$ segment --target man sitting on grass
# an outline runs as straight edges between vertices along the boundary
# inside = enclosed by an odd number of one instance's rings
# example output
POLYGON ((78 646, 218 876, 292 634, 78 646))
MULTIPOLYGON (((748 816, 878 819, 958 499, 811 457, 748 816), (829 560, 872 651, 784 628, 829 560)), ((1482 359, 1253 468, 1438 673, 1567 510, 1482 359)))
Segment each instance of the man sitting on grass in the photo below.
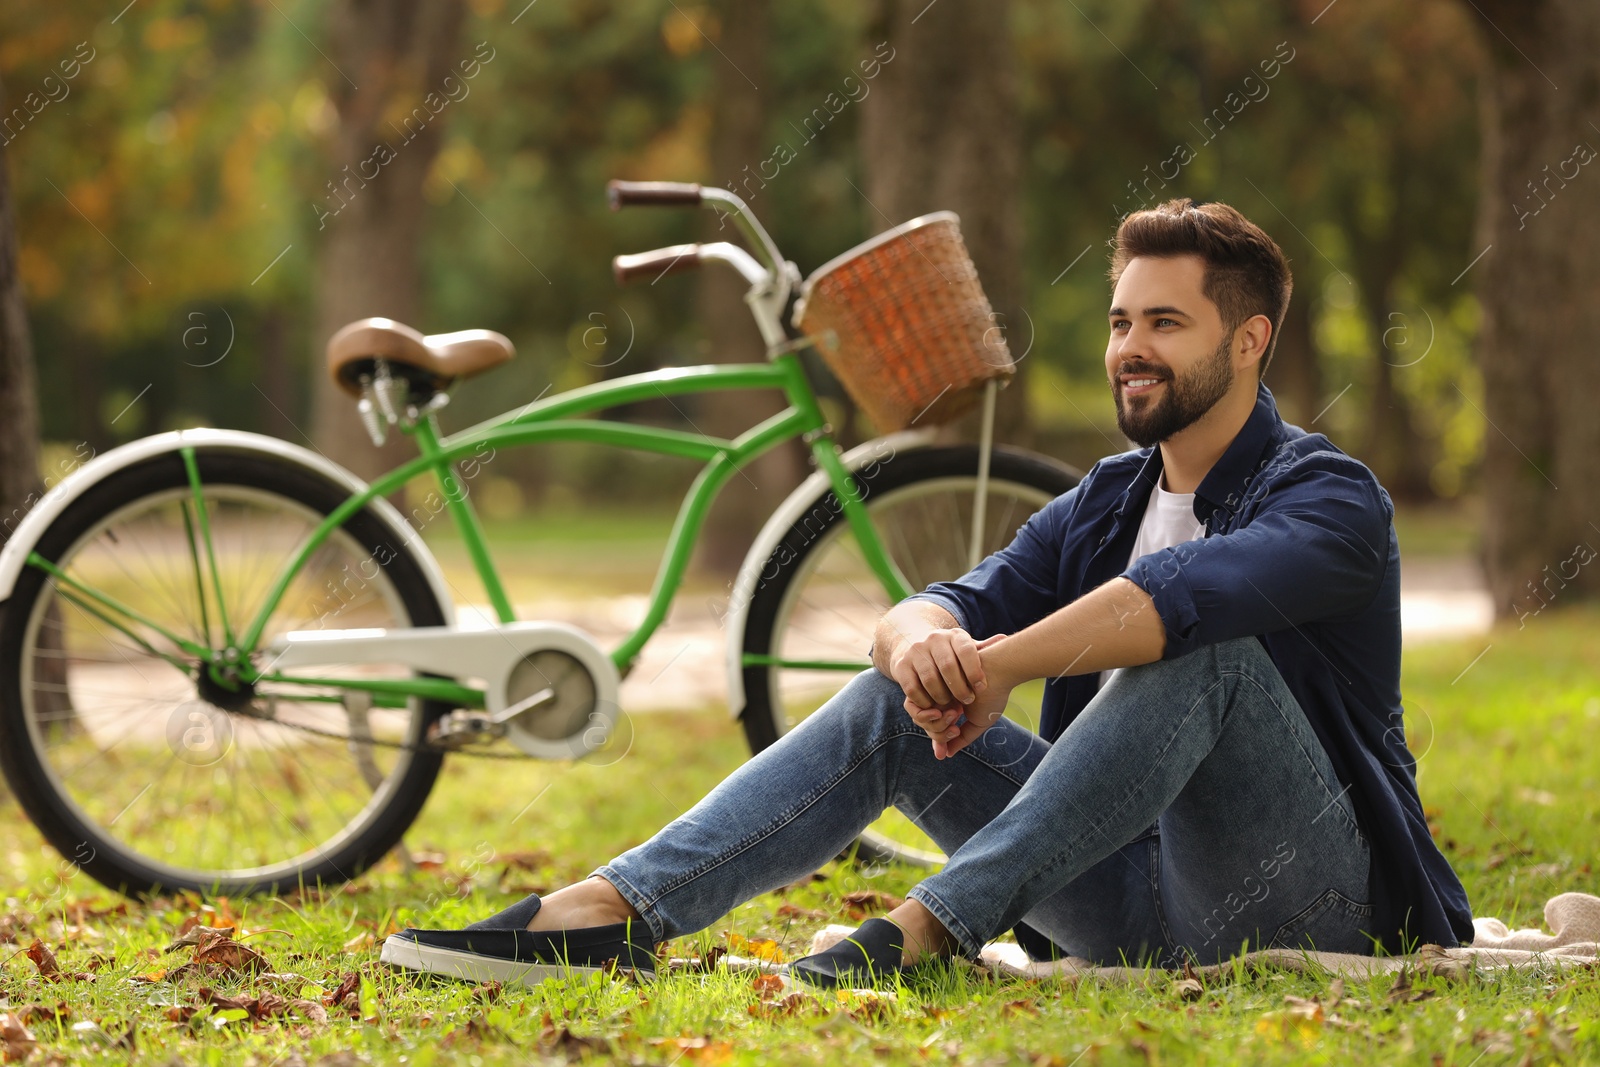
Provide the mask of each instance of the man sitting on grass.
POLYGON ((834 857, 890 805, 910 816, 951 858, 884 919, 870 919, 847 942, 791 964, 791 975, 820 984, 859 983, 952 952, 975 958, 986 941, 1011 928, 1035 959, 1068 954, 1104 963, 1210 961, 1269 946, 1367 953, 1470 942, 1472 928, 1465 890, 1429 836, 1401 723, 1399 556, 1389 497, 1366 467, 1318 436, 1284 424, 1261 377, 1291 296, 1291 271, 1278 245, 1231 207, 1177 200, 1126 217, 1116 233, 1106 368, 1121 431, 1142 448, 1100 461, 1078 486, 1030 518, 1011 544, 956 581, 936 584, 892 608, 878 625, 873 663, 823 707, 716 787, 688 813, 574 886, 524 900, 462 931, 406 930, 387 939, 382 959, 398 966, 476 980, 538 978, 615 961, 649 973, 655 944, 705 928, 742 901, 802 878, 834 857), (1047 677, 1040 735, 1002 717, 1013 688, 1047 677))

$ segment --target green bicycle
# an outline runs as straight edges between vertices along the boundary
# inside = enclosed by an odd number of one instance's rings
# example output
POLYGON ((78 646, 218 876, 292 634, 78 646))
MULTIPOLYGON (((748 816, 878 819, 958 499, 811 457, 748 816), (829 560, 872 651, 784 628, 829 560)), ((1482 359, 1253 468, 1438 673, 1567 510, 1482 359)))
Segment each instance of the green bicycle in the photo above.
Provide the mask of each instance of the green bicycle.
MULTIPOLYGON (((929 583, 958 576, 1011 538, 1028 515, 1078 482, 1076 471, 1037 455, 991 446, 993 384, 983 440, 976 446, 933 446, 926 431, 905 429, 840 452, 797 353, 809 341, 789 321, 801 279, 742 201, 724 190, 672 183, 611 183, 612 204, 709 205, 737 222, 754 253, 721 241, 616 258, 622 282, 721 261, 749 281, 748 301, 768 348, 766 363, 671 368, 623 377, 542 399, 445 437, 436 418, 452 384, 512 358, 511 343, 489 330, 427 336, 385 319, 354 322, 329 343, 330 368, 378 443, 393 426, 416 441, 417 457, 368 484, 318 454, 274 438, 226 429, 183 430, 138 440, 97 457, 55 487, 22 521, 0 558, 0 766, 27 814, 61 853, 103 884, 134 895, 176 890, 239 894, 350 880, 384 855, 418 816, 448 752, 570 760, 604 747, 618 723, 618 684, 668 613, 713 498, 732 475, 769 449, 803 438, 817 468, 768 520, 735 580, 726 616, 729 705, 755 751, 766 747, 863 669, 876 618, 894 602, 929 583), (672 526, 643 621, 613 649, 569 625, 516 618, 458 467, 493 450, 561 440, 656 452, 703 462, 672 526), (596 412, 643 399, 731 389, 778 389, 788 407, 731 440, 595 417, 596 412), (490 629, 457 626, 452 593, 426 544, 386 498, 422 474, 432 474, 497 619, 490 629)), ((874 828, 862 840, 870 855, 926 863, 940 858, 912 834, 874 828)))

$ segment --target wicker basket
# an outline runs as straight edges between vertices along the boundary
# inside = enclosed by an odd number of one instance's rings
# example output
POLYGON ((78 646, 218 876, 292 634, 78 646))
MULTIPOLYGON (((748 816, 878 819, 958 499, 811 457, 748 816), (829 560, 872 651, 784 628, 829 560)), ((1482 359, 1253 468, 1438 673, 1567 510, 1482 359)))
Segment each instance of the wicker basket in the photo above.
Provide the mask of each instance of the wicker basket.
POLYGON ((975 406, 986 382, 1010 379, 1016 368, 960 234, 958 216, 946 211, 919 217, 879 235, 824 264, 803 283, 794 324, 814 340, 827 365, 882 432, 947 422, 975 406))

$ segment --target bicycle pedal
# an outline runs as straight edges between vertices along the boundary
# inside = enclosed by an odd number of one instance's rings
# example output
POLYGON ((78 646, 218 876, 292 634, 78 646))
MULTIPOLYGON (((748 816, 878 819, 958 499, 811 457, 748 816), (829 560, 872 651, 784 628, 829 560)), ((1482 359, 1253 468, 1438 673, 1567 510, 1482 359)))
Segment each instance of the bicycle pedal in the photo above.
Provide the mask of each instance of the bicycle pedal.
POLYGON ((431 745, 450 750, 457 750, 474 745, 491 743, 505 737, 507 729, 504 724, 495 722, 492 716, 483 711, 458 709, 442 716, 429 727, 428 740, 431 745))

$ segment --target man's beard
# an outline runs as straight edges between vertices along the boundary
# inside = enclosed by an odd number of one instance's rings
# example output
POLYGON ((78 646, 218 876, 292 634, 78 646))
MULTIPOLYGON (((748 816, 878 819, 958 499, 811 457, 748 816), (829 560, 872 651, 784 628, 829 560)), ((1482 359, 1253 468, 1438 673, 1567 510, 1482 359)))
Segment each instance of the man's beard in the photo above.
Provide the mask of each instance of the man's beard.
MULTIPOLYGON (((1119 382, 1111 382, 1119 429, 1129 439, 1143 448, 1165 440, 1192 425, 1226 395, 1235 380, 1231 364, 1231 339, 1225 338, 1216 351, 1184 375, 1171 377, 1152 372, 1149 376, 1163 379, 1168 387, 1158 400, 1140 400, 1138 410, 1132 410, 1118 388, 1119 382)), ((1117 373, 1138 373, 1145 369, 1135 364, 1117 373)))

